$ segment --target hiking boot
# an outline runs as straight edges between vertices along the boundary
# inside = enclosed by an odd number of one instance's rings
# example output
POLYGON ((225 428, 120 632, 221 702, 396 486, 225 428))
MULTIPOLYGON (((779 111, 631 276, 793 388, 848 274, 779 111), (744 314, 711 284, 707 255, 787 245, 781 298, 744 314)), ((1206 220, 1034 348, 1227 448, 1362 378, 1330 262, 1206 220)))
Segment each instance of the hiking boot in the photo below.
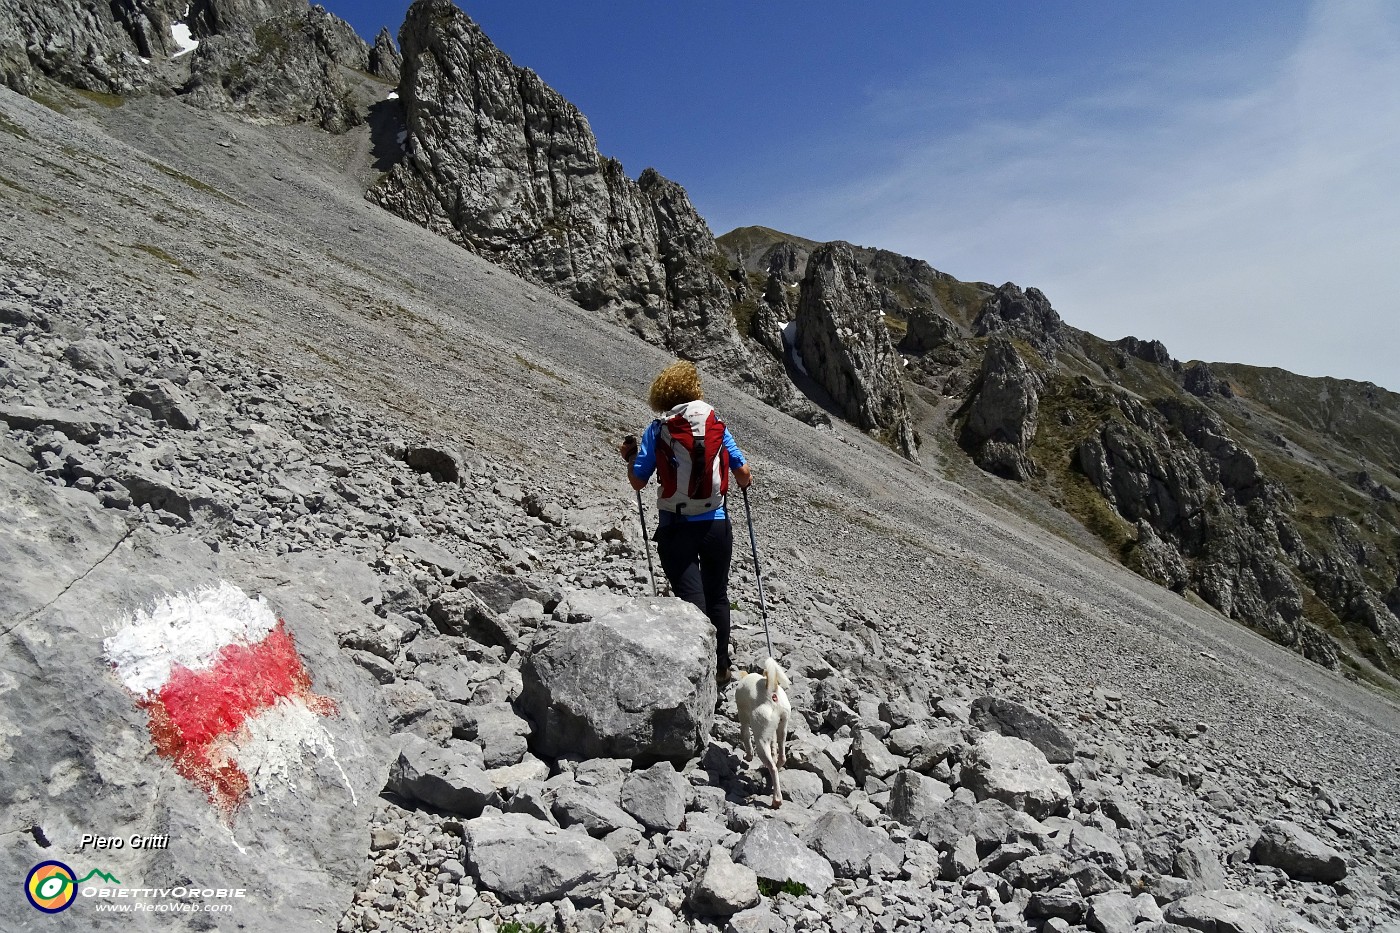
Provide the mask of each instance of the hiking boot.
POLYGON ((717 671, 716 678, 717 690, 722 693, 725 687, 733 680, 732 671, 732 667, 727 666, 717 671))

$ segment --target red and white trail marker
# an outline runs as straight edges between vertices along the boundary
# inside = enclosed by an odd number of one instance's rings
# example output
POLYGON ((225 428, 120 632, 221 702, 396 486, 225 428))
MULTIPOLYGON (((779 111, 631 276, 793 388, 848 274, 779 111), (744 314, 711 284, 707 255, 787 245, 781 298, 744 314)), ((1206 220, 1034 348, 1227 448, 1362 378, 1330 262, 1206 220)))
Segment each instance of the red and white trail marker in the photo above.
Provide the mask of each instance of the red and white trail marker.
POLYGON ((241 589, 228 583, 164 597, 152 609, 122 621, 116 633, 104 640, 105 655, 128 690, 147 713, 149 731, 157 751, 227 814, 249 796, 266 793, 276 782, 294 789, 297 774, 311 757, 335 760, 335 750, 321 717, 337 713, 335 702, 312 691, 310 677, 296 649, 293 639, 262 598, 249 598, 241 589))

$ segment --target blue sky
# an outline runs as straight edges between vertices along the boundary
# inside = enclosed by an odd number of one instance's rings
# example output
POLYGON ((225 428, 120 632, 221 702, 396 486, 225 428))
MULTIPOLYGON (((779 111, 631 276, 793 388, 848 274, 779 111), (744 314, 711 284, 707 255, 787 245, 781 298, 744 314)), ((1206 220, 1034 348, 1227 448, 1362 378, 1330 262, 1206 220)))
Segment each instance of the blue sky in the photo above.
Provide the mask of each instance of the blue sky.
MULTIPOLYGON (((1039 286, 1069 323, 1110 339, 1128 335, 1163 340, 1177 358, 1237 361, 1400 386, 1400 4, 1379 0, 1136 3, 1098 2, 678 3, 485 0, 460 4, 516 63, 532 68, 587 115, 604 154, 620 159, 633 177, 649 165, 682 184, 717 235, 742 224, 762 224, 818 240, 842 239, 916 256, 962 279, 1039 286)), ((382 24, 397 32, 407 1, 321 0, 370 39, 382 24)))

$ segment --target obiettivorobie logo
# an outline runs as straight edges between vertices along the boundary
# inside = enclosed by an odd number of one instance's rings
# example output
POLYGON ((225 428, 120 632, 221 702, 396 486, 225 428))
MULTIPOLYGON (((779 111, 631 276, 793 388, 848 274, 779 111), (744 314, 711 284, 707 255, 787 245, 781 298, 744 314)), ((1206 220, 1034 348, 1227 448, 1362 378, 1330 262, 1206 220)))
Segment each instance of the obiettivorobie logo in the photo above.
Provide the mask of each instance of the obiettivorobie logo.
POLYGON ((25 893, 30 904, 37 910, 51 914, 60 912, 68 908, 77 896, 78 886, 96 877, 107 883, 121 885, 120 881, 104 871, 93 869, 80 879, 76 877, 76 873, 66 864, 58 861, 51 860, 39 863, 30 870, 25 883, 25 893))

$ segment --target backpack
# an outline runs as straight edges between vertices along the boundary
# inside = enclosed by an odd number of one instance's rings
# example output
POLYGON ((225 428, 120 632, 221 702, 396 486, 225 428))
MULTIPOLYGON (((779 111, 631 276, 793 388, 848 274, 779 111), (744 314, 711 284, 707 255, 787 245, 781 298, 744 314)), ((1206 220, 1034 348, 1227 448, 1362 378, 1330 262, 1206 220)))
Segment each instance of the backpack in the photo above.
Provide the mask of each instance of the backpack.
POLYGON ((727 489, 729 472, 729 454, 724 444, 725 426, 709 404, 698 400, 676 406, 657 420, 660 426, 656 439, 658 480, 660 485, 658 506, 661 510, 690 515, 711 511, 722 506, 727 489))

